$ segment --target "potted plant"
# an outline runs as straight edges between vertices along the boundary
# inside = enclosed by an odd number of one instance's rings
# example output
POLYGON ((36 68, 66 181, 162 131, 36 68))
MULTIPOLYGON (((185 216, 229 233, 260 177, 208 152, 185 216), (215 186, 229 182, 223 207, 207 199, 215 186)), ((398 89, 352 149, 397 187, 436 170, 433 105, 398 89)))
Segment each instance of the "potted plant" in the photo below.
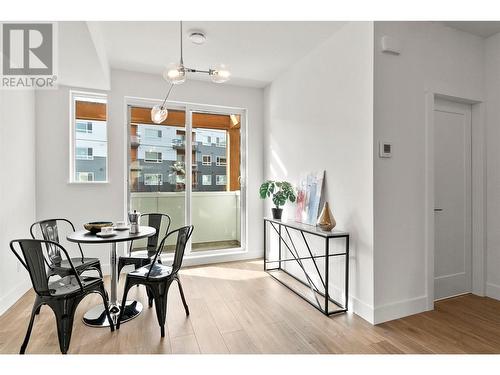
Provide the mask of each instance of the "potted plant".
POLYGON ((273 219, 280 220, 282 216, 282 208, 279 207, 282 206, 288 201, 294 203, 296 198, 295 193, 293 187, 289 182, 285 181, 276 181, 268 180, 261 185, 259 191, 260 198, 264 199, 272 196, 272 200, 275 206, 276 207, 272 208, 273 219))

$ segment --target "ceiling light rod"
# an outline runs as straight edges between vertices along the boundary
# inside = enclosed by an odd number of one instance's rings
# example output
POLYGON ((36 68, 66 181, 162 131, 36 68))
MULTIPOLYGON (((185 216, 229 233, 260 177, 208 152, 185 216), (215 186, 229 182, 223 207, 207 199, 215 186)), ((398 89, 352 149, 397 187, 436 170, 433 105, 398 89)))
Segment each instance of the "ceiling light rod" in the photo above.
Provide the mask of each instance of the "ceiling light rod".
POLYGON ((168 81, 171 84, 166 96, 162 104, 154 106, 151 111, 151 118, 154 123, 161 123, 168 117, 168 111, 165 105, 168 97, 174 85, 185 83, 187 73, 201 73, 208 74, 214 83, 222 83, 228 81, 230 78, 231 74, 227 67, 223 63, 213 68, 209 68, 208 70, 201 70, 185 67, 183 57, 183 22, 180 20, 180 60, 178 64, 171 64, 163 74, 164 79, 168 81))

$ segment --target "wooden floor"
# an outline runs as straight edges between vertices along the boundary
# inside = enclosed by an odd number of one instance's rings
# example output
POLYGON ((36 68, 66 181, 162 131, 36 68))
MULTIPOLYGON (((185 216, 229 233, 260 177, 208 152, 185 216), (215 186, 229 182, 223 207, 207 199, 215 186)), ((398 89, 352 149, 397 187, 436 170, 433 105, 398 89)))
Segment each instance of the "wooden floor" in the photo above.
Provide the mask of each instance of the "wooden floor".
MULTIPOLYGON (((500 353, 500 301, 468 295, 438 302, 435 311, 423 313, 375 326, 350 313, 327 318, 262 271, 262 261, 248 261, 189 268, 182 271, 182 281, 191 312, 189 317, 185 316, 175 283, 169 295, 166 337, 161 338, 154 310, 146 308, 139 317, 123 325, 119 331, 86 327, 81 320, 82 314, 98 302, 97 295, 88 296, 78 307, 69 354, 84 353, 500 353)), ((29 292, 0 318, 0 353, 17 353, 25 333, 34 296, 29 292)), ((49 308, 44 307, 36 319, 27 353, 59 353, 54 316, 49 308)), ((146 304, 145 291, 141 288, 133 288, 128 298, 135 297, 146 304)))

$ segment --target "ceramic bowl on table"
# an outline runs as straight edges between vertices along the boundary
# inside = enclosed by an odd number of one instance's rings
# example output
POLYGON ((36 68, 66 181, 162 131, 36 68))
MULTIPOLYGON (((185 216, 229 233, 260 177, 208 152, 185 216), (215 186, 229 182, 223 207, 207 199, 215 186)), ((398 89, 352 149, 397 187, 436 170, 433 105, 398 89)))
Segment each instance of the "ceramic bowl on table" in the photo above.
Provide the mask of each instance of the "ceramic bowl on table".
POLYGON ((113 225, 113 223, 108 221, 99 221, 97 222, 91 222, 84 224, 84 228, 90 232, 95 235, 96 233, 100 232, 103 227, 112 227, 113 225))

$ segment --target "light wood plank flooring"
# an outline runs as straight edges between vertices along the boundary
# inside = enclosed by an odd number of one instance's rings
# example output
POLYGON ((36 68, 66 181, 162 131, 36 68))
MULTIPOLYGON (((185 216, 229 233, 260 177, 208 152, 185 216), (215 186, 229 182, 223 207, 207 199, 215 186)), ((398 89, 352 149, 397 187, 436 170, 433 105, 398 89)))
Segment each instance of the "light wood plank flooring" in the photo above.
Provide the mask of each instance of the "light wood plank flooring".
MULTIPOLYGON (((256 260, 182 269, 181 276, 191 313, 189 317, 185 316, 176 285, 171 288, 169 298, 166 336, 162 340, 154 310, 146 308, 139 317, 123 325, 119 331, 86 327, 81 320, 82 314, 98 302, 98 295, 88 296, 79 306, 69 353, 302 353, 500 353, 500 301, 469 295, 437 302, 435 311, 415 315, 376 326, 371 325, 352 313, 326 317, 263 272, 261 260, 256 260)), ((34 296, 33 292, 29 292, 0 318, 0 353, 17 353, 25 333, 34 296)), ((54 316, 47 306, 36 319, 27 353, 59 353, 54 316)), ((133 288, 129 296, 147 304, 144 288, 133 288)))

